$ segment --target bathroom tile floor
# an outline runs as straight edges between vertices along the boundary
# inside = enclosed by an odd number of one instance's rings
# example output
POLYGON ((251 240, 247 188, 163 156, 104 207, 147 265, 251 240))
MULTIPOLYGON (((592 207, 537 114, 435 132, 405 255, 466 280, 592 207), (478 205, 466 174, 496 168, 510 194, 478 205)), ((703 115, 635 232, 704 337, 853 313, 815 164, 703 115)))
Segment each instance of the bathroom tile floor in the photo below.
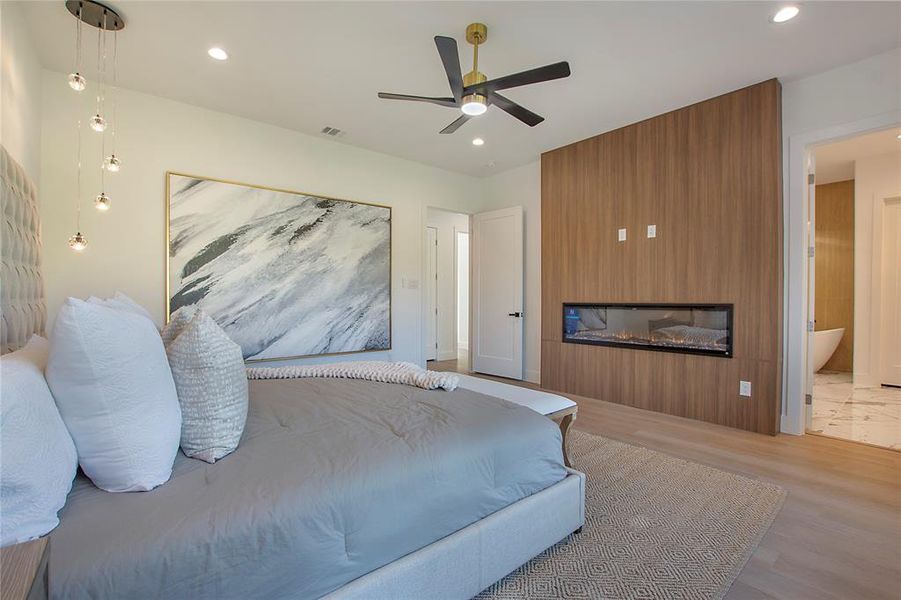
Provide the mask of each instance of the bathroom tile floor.
POLYGON ((815 374, 811 432, 833 437, 872 444, 901 451, 901 388, 853 386, 851 373, 838 373, 823 372, 815 374))

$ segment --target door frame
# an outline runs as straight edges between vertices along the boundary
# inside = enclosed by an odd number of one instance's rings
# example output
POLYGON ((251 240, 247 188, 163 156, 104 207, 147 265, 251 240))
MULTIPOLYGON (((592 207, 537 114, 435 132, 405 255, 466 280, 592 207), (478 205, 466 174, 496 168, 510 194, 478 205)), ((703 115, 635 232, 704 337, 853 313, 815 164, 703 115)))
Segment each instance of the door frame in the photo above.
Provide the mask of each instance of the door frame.
MULTIPOLYGON (((807 243, 808 247, 807 262, 807 302, 806 341, 807 349, 815 342, 816 306, 816 168, 815 157, 812 152, 807 151, 807 243)), ((805 387, 804 426, 805 432, 811 429, 812 425, 814 394, 815 363, 814 352, 808 352, 805 367, 806 380, 805 387), (809 397, 811 403, 806 403, 809 397)))
MULTIPOLYGON (((874 331, 879 331, 878 341, 874 345, 878 350, 876 354, 879 358, 875 359, 875 382, 876 386, 885 385, 888 368, 884 353, 887 334, 883 314, 888 312, 884 303, 885 297, 885 265, 883 261, 885 254, 885 219, 890 205, 896 207, 901 206, 901 196, 892 195, 878 198, 874 205, 874 222, 872 277, 873 287, 871 294, 872 318, 878 324, 878 328, 871 328, 871 337, 874 331)), ((874 361, 871 354, 871 362, 874 361)))
MULTIPOLYGON (((469 214, 470 226, 465 232, 454 227, 454 290, 455 300, 454 323, 455 346, 458 362, 460 349, 459 342, 459 331, 460 325, 459 321, 460 307, 455 302, 460 296, 459 284, 460 280, 459 265, 459 241, 461 233, 467 237, 468 264, 469 263, 467 272, 470 276, 469 278, 471 283, 472 264, 471 245, 471 229, 472 216, 469 214)), ((469 366, 469 362, 471 338, 471 299, 472 291, 471 286, 468 286, 467 303, 466 310, 469 315, 467 322, 469 325, 467 335, 467 344, 466 349, 467 361, 467 365, 458 365, 458 367, 463 366, 468 370, 469 366)))
POLYGON ((808 342, 807 329, 808 287, 807 268, 808 252, 807 159, 813 147, 819 145, 898 126, 901 122, 901 109, 853 122, 790 136, 785 149, 784 170, 785 184, 783 204, 784 288, 783 311, 783 376, 781 432, 799 435, 805 434, 805 394, 808 381, 812 374, 808 374, 808 342))
POLYGON ((438 298, 439 294, 438 285, 439 258, 438 253, 438 228, 426 225, 425 230, 425 272, 422 298, 426 317, 424 333, 425 343, 423 347, 425 361, 432 360, 439 361, 440 327, 438 307, 438 298), (430 321, 434 327, 434 347, 430 349, 429 326, 430 321), (434 244, 430 243, 430 231, 434 231, 434 244), (431 260, 432 252, 434 252, 434 265, 431 260), (434 303, 430 302, 431 295, 434 295, 434 303), (430 354, 434 354, 434 359, 429 358, 430 354))
MULTIPOLYGON (((421 274, 421 282, 426 282, 428 277, 428 237, 425 231, 428 227, 428 210, 432 209, 466 216, 469 221, 469 227, 471 232, 473 213, 455 208, 447 208, 439 206, 424 205, 421 211, 420 220, 421 254, 420 268, 421 274)), ((423 284, 418 287, 420 294, 420 334, 419 365, 425 368, 427 364, 428 324, 428 304, 427 291, 423 284)), ((472 332, 472 291, 471 280, 473 267, 471 249, 470 250, 470 291, 469 295, 470 327, 470 344, 472 332)), ((455 252, 454 283, 455 298, 457 293, 456 270, 456 228, 455 230, 454 254, 455 252)), ((456 306, 455 302, 454 319, 454 331, 456 332, 457 323, 456 306)), ((436 354, 436 361, 440 361, 440 357, 436 354)))

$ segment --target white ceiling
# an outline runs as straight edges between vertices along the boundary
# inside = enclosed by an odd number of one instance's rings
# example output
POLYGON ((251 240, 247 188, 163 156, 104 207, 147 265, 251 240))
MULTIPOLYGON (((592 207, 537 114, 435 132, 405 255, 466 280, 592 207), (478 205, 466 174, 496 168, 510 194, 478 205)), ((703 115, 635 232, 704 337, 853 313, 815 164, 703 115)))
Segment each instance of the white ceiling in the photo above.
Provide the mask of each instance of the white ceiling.
MULTIPOLYGON (((536 160, 540 153, 672 109, 774 77, 797 78, 901 46, 901 2, 804 2, 799 17, 781 26, 768 21, 780 3, 768 2, 241 2, 118 2, 109 2, 126 19, 127 27, 120 35, 120 83, 125 87, 317 135, 326 124, 347 131, 341 142, 477 176, 488 175, 536 160), (475 20, 488 24, 488 42, 480 49, 480 69, 491 78, 561 60, 571 62, 571 78, 507 91, 505 95, 546 117, 545 122, 531 129, 494 107, 450 136, 436 133, 458 116, 454 110, 426 104, 378 100, 377 91, 448 96, 447 82, 432 39, 437 33, 458 38, 464 72, 470 68, 471 55, 462 35, 467 24, 475 20), (225 63, 211 60, 205 52, 212 45, 223 46, 232 57, 225 63), (487 141, 480 149, 470 145, 476 135, 487 141)), ((24 3, 23 9, 44 66, 66 73, 72 68, 74 22, 61 1, 24 3)))
POLYGON ((901 170, 901 140, 897 139, 901 132, 901 128, 896 127, 827 144, 814 148, 817 184, 823 184, 853 179, 855 175, 855 161, 870 157, 883 155, 892 153, 898 155, 898 165, 901 170))

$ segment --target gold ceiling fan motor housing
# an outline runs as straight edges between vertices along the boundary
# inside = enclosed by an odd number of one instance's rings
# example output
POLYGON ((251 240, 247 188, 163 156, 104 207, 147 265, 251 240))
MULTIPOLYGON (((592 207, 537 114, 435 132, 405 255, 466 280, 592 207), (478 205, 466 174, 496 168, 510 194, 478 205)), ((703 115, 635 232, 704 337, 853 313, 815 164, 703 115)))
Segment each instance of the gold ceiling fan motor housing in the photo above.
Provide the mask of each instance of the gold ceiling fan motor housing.
MULTIPOLYGON (((466 29, 466 41, 473 45, 473 66, 472 70, 463 76, 463 86, 467 87, 487 80, 487 76, 478 70, 478 55, 479 45, 487 42, 487 25, 480 23, 472 23, 466 29)), ((469 94, 462 98, 462 104, 481 104, 487 106, 487 98, 480 94, 469 94)))

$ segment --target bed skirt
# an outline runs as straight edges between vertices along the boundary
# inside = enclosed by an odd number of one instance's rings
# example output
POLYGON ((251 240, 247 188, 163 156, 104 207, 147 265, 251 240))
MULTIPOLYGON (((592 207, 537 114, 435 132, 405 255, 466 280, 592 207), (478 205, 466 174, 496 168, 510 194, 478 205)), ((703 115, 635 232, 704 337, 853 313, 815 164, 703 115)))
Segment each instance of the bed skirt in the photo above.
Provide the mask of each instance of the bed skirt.
POLYGON ((557 484, 513 504, 461 530, 346 584, 325 597, 329 600, 419 600, 423 598, 446 600, 464 600, 474 596, 584 525, 584 506, 585 474, 569 469, 569 475, 557 484))

